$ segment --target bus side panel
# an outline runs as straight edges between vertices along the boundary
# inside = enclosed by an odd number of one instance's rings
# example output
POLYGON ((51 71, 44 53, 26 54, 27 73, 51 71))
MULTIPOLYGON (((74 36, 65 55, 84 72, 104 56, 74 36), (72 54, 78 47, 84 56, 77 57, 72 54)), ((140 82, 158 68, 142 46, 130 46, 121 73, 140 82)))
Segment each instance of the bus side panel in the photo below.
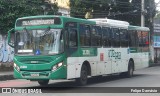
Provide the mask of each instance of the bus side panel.
POLYGON ((135 70, 143 68, 142 63, 142 54, 140 53, 134 53, 131 55, 135 55, 134 56, 133 60, 134 58, 135 70))
POLYGON ((148 67, 149 67, 149 54, 150 53, 146 52, 141 53, 143 54, 142 62, 143 68, 148 67))
POLYGON ((111 66, 112 68, 111 60, 108 56, 108 52, 109 48, 98 48, 98 54, 97 58, 98 62, 97 67, 97 75, 110 74, 112 71, 111 66))
POLYGON ((130 52, 131 50, 130 55, 132 59, 133 57, 135 68, 135 70, 138 69, 144 68, 149 66, 149 53, 147 52, 143 52, 140 50, 137 49, 139 48, 131 48, 130 52), (136 52, 136 50, 137 50, 137 51, 136 52))
POLYGON ((108 61, 111 62, 111 73, 115 73, 126 72, 128 69, 128 64, 130 56, 129 51, 128 52, 129 48, 109 48, 108 47, 107 52, 108 61))
MULTIPOLYGON (((130 57, 129 48, 119 48, 120 53, 121 51, 121 56, 119 62, 119 66, 118 64, 119 68, 119 72, 124 72, 128 71, 128 65, 130 57)), ((117 50, 118 52, 118 49, 117 50)))
POLYGON ((96 76, 97 75, 96 71, 97 73, 96 67, 97 69, 97 56, 92 56, 94 57, 68 57, 67 62, 67 79, 75 78, 79 78, 80 76, 81 69, 82 65, 84 62, 84 61, 88 61, 90 65, 91 69, 91 76, 96 76))

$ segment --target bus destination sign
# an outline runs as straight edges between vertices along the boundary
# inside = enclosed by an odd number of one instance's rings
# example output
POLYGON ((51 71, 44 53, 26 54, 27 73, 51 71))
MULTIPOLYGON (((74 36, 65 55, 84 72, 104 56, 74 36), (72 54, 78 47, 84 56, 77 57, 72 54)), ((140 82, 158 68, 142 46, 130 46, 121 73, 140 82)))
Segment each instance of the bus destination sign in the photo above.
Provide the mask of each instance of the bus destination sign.
POLYGON ((37 25, 45 25, 54 24, 54 19, 50 19, 46 20, 32 20, 26 21, 22 21, 22 25, 24 26, 37 25))
POLYGON ((57 24, 61 24, 61 22, 60 18, 55 17, 53 18, 37 18, 31 19, 33 18, 29 19, 22 19, 18 20, 16 26, 31 26, 44 25, 57 24))

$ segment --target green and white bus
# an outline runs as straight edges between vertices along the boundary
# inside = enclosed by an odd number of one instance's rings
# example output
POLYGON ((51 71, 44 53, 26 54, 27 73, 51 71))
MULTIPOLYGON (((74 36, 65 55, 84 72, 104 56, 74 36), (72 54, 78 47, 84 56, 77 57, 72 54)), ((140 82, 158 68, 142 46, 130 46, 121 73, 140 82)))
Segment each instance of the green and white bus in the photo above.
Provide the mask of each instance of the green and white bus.
POLYGON ((90 77, 110 74, 119 73, 123 75, 128 77, 132 77, 134 70, 146 67, 149 65, 149 60, 148 56, 149 52, 149 29, 144 27, 134 26, 130 26, 128 22, 108 19, 107 18, 101 19, 94 19, 88 20, 69 17, 49 15, 44 15, 42 16, 32 16, 20 18, 16 19, 15 27, 8 32, 8 44, 13 47, 15 51, 14 62, 14 77, 20 79, 25 79, 33 81, 38 81, 39 85, 44 85, 48 84, 49 80, 62 79, 74 79, 81 85, 85 85, 87 82, 87 78, 90 77))

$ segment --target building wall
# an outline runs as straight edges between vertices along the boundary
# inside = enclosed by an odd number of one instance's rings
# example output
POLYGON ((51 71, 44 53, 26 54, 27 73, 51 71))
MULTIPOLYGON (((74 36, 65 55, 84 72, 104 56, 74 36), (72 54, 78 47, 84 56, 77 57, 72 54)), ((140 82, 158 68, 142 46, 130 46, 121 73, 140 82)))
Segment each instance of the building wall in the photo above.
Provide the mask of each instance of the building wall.
POLYGON ((70 16, 70 5, 69 7, 70 0, 50 0, 52 4, 53 3, 57 3, 59 8, 59 12, 63 14, 62 15, 66 16, 70 16))
POLYGON ((10 47, 7 43, 7 35, 3 35, 3 37, 0 33, 0 62, 12 62, 13 61, 14 53, 14 49, 10 47))
POLYGON ((51 0, 51 3, 57 3, 59 7, 64 7, 62 8, 70 9, 69 4, 70 1, 68 0, 51 0))
POLYGON ((160 19, 154 19, 154 38, 153 36, 154 41, 153 39, 154 43, 153 42, 154 46, 153 44, 154 47, 154 53, 155 63, 156 61, 157 63, 160 59, 160 19), (157 61, 157 60, 158 60, 158 61, 157 61))

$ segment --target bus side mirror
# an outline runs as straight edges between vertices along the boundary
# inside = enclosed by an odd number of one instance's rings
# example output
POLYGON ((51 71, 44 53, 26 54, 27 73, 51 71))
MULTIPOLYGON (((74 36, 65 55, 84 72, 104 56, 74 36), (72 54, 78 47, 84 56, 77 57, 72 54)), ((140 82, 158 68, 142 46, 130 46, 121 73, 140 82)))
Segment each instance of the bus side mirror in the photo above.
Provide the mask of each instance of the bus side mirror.
POLYGON ((12 29, 8 31, 8 45, 12 47, 13 49, 14 47, 14 35, 15 37, 14 32, 15 32, 13 27, 12 29), (12 42, 11 40, 12 38, 12 42))

